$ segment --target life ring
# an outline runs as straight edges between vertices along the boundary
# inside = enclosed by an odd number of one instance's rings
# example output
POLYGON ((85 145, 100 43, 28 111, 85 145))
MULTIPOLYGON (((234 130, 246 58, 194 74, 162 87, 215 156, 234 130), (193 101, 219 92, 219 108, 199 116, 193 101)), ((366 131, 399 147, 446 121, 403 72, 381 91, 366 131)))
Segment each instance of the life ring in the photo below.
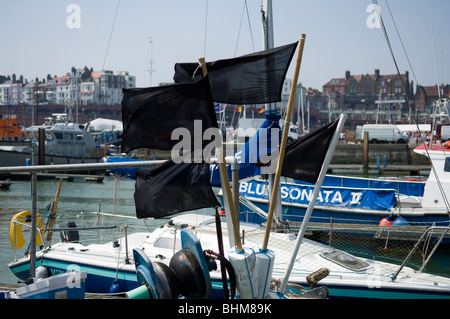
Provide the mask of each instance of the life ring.
POLYGON ((446 141, 444 144, 444 148, 446 149, 450 149, 450 141, 446 141))
MULTIPOLYGON (((25 239, 22 232, 23 224, 31 224, 31 211, 22 211, 13 216, 10 222, 9 233, 10 240, 11 244, 14 249, 19 249, 23 247, 25 243, 25 239)), ((36 237, 36 245, 38 246, 43 244, 42 239, 44 235, 44 226, 42 222, 42 217, 38 212, 36 215, 36 224, 39 231, 37 232, 36 237)))

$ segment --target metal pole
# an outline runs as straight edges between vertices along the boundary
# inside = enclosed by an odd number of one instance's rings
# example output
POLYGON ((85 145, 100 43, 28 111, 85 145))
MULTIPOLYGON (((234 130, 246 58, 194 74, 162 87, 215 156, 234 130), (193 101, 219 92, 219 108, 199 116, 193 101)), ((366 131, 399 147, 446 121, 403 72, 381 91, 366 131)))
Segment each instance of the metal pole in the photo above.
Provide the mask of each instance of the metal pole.
MULTIPOLYGON (((37 236, 36 227, 37 203, 37 173, 32 171, 31 176, 31 189, 32 209, 31 224, 31 228, 30 237, 31 235, 30 244, 30 264, 29 277, 28 282, 32 283, 35 277, 36 263, 36 234, 37 236)), ((34 142, 31 146, 32 162, 33 167, 36 165, 37 157, 36 150, 37 146, 34 142)))
POLYGON ((317 198, 319 193, 333 155, 339 136, 344 124, 346 118, 346 114, 342 114, 339 121, 338 125, 332 139, 329 147, 318 179, 315 184, 314 189, 313 195, 308 205, 301 227, 297 236, 295 247, 293 252, 284 277, 279 289, 279 293, 284 293, 291 272, 299 249, 305 233, 311 215, 317 198))
POLYGON ((38 165, 44 165, 45 163, 45 129, 43 128, 39 128, 38 131, 39 142, 38 145, 38 165))
POLYGON ((109 162, 99 163, 93 163, 71 164, 44 165, 28 166, 18 166, 0 167, 0 173, 30 172, 49 171, 68 171, 72 170, 109 169, 129 167, 146 167, 155 165, 159 165, 164 163, 168 160, 154 160, 152 161, 132 161, 108 163, 109 162))

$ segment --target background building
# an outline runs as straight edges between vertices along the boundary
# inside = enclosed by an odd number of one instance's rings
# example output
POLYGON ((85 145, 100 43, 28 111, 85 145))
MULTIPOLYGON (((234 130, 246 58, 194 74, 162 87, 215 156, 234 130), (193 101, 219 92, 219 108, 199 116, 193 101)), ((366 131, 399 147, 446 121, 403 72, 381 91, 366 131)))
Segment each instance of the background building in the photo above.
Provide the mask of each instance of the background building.
POLYGON ((29 81, 22 77, 16 78, 15 73, 11 76, 0 76, 0 103, 2 114, 16 114, 18 123, 25 126, 42 123, 48 117, 55 113, 61 113, 72 111, 73 121, 86 121, 101 116, 116 119, 121 119, 120 104, 123 96, 122 89, 136 87, 136 78, 125 71, 114 72, 109 70, 93 71, 93 69, 72 67, 69 73, 62 76, 48 76, 43 79, 36 79, 29 81))
POLYGON ((433 86, 423 86, 417 85, 414 100, 416 115, 421 123, 425 123, 431 119, 430 115, 435 113, 434 106, 434 102, 438 100, 440 97, 445 98, 450 98, 450 85, 440 85, 440 95, 439 93, 437 85, 433 86))
POLYGON ((344 78, 334 78, 327 82, 323 87, 323 102, 321 112, 331 120, 335 118, 341 113, 345 113, 349 116, 347 122, 352 126, 365 123, 397 123, 409 121, 411 115, 407 103, 408 98, 411 104, 414 102, 413 83, 409 81, 409 75, 407 71, 403 74, 381 75, 377 68, 373 74, 351 75, 350 71, 346 71, 344 78))
POLYGON ((128 88, 135 87, 136 83, 135 76, 130 75, 128 71, 122 71, 114 72, 109 70, 95 71, 86 67, 79 69, 72 67, 71 71, 62 76, 52 76, 48 75, 46 79, 36 79, 30 82, 22 79, 17 80, 14 75, 12 77, 2 77, 3 81, 0 81, 0 105, 39 104, 48 103, 46 104, 93 105, 111 105, 120 104, 122 99, 122 88, 128 88))

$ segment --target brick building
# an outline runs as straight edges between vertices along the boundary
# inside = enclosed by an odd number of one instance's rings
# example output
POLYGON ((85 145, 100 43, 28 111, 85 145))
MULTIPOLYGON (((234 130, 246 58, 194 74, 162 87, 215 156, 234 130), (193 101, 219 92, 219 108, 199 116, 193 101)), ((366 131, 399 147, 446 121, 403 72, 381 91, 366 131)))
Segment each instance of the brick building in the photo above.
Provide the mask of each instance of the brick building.
MULTIPOLYGON (((414 101, 415 108, 419 122, 423 123, 431 120, 430 114, 432 114, 435 112, 434 107, 434 102, 440 98, 437 85, 431 86, 425 86, 417 85, 415 94, 414 101)), ((450 98, 450 85, 440 85, 441 95, 442 98, 450 98)))
POLYGON ((346 71, 344 78, 333 78, 323 86, 323 103, 321 113, 331 119, 333 119, 341 113, 346 113, 348 116, 348 122, 353 126, 369 122, 374 123, 399 123, 408 121, 410 114, 406 101, 408 97, 411 103, 414 101, 413 87, 413 83, 409 81, 409 75, 407 71, 403 74, 381 75, 377 68, 373 74, 352 75, 350 71, 346 71))

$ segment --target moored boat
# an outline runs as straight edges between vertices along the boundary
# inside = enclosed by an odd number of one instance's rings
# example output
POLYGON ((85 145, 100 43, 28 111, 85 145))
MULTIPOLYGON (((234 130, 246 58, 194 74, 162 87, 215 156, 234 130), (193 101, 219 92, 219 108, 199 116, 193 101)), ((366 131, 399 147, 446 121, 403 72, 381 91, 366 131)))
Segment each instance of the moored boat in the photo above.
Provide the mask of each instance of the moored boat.
POLYGON ((9 146, 7 142, 0 146, 0 166, 6 167, 31 165, 32 156, 32 144, 36 144, 36 156, 38 153, 38 149, 45 149, 45 156, 41 155, 40 164, 44 164, 48 165, 55 164, 64 164, 95 163, 100 162, 105 155, 104 148, 96 144, 92 136, 86 129, 85 125, 67 122, 65 114, 55 114, 56 119, 50 118, 46 119, 45 123, 41 125, 27 127, 22 130, 22 141, 25 142, 20 145, 20 141, 14 144, 12 140, 9 146), (45 144, 45 148, 39 147, 39 131, 46 135, 40 138, 45 144))
MULTIPOLYGON (((36 259, 39 265, 45 267, 49 274, 58 274, 74 269, 87 272, 85 287, 87 293, 92 292, 109 294, 114 284, 117 293, 129 291, 138 287, 132 249, 138 248, 145 252, 152 262, 168 263, 175 252, 181 249, 180 234, 181 229, 188 229, 198 237, 204 250, 210 249, 217 251, 217 236, 214 216, 198 214, 185 214, 174 217, 165 225, 149 233, 133 233, 115 242, 85 245, 81 244, 82 238, 76 242, 64 241, 52 245, 37 252, 36 259)), ((318 285, 327 287, 331 298, 381 298, 385 299, 450 298, 450 278, 432 275, 409 267, 401 267, 400 265, 357 256, 308 239, 304 239, 300 252, 297 256, 293 270, 289 278, 290 283, 307 288, 309 287, 306 277, 321 267, 329 268, 329 275, 320 281, 318 285)), ((270 248, 276 256, 271 283, 276 286, 284 275, 296 238, 294 234, 284 233, 271 233, 270 248)), ((244 234, 244 246, 258 251, 265 230, 256 224, 241 223, 241 230, 244 234)), ((12 272, 23 281, 27 279, 29 267, 29 255, 12 262, 9 266, 12 272)), ((210 273, 214 297, 223 298, 220 265, 217 270, 210 273)), ((224 251, 229 251, 227 224, 222 219, 224 251)))

